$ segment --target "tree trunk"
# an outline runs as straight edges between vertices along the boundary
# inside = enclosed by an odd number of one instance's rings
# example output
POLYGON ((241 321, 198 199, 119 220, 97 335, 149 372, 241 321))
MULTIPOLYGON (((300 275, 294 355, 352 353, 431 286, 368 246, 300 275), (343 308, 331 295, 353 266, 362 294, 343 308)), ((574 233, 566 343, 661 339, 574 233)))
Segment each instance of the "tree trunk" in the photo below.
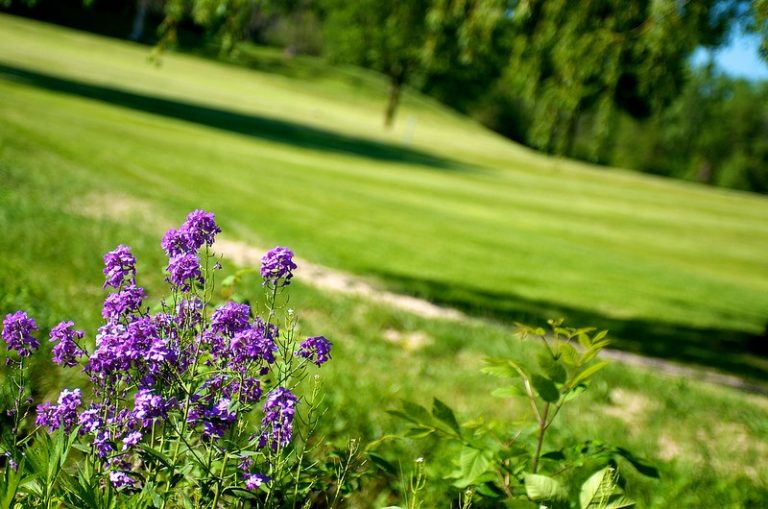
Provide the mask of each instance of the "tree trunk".
POLYGON ((150 0, 136 0, 136 10, 133 22, 131 35, 129 35, 129 40, 138 41, 142 38, 144 33, 146 16, 150 0))
POLYGON ((402 81, 401 77, 391 77, 388 97, 388 101, 385 113, 384 123, 384 127, 388 129, 393 126, 397 109, 399 105, 402 87, 402 81))

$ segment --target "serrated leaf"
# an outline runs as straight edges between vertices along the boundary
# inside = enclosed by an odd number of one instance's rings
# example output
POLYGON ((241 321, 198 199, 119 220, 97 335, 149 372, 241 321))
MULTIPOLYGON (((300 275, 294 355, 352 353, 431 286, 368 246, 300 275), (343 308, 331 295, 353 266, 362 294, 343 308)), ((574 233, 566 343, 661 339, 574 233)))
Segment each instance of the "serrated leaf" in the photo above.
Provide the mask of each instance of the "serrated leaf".
POLYGON ((536 474, 526 474, 525 479, 526 495, 533 501, 539 502, 554 501, 563 501, 567 500, 568 496, 567 492, 564 486, 557 480, 547 476, 536 474))
POLYGON ((531 380, 534 388, 541 398, 545 401, 551 403, 557 402, 560 398, 560 393, 554 383, 546 377, 536 374, 533 375, 531 380))
POLYGON ((575 386, 591 377, 596 373, 610 363, 605 360, 596 363, 586 368, 577 374, 574 378, 570 383, 571 386, 575 386))
POLYGON ((458 437, 461 437, 462 433, 461 429, 451 408, 437 398, 433 398, 433 404, 432 415, 439 421, 447 425, 451 430, 455 432, 458 437))

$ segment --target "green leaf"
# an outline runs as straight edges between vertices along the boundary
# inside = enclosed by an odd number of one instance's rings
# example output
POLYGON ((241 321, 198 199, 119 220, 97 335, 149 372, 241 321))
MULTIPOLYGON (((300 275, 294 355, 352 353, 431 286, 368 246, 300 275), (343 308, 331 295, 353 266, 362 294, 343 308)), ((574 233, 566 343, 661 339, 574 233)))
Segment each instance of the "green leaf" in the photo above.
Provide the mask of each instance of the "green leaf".
POLYGON ((616 449, 616 453, 627 461, 640 473, 645 476, 657 479, 660 477, 658 469, 650 463, 647 459, 643 458, 637 457, 627 450, 620 447, 616 449))
POLYGON ((170 471, 174 471, 174 467, 173 463, 169 457, 163 453, 157 450, 152 448, 145 444, 141 444, 141 449, 148 454, 161 463, 170 471))
POLYGON ((552 358, 552 356, 546 353, 543 353, 538 356, 538 364, 549 379, 556 383, 561 384, 565 382, 567 377, 567 374, 565 369, 560 362, 552 358))
POLYGON ((550 379, 536 374, 532 376, 532 382, 536 391, 543 400, 550 403, 556 403, 560 398, 560 393, 554 383, 550 379))
POLYGON ((455 485, 463 488, 475 483, 477 479, 486 472, 491 462, 492 454, 490 451, 467 446, 462 449, 459 458, 460 476, 455 485))
POLYGON ((398 471, 396 467, 382 456, 376 453, 372 452, 368 452, 368 456, 372 463, 385 472, 390 475, 394 477, 398 476, 398 471))
POLYGON ((616 470, 611 467, 606 467, 592 475, 582 486, 579 499, 581 509, 619 509, 635 506, 635 502, 624 496, 621 489, 618 485, 618 476, 616 470))
POLYGON ((405 433, 406 438, 415 438, 415 439, 427 437, 428 436, 436 431, 435 428, 428 426, 417 426, 409 429, 405 433))
POLYGON ((503 387, 495 389, 491 394, 496 397, 505 398, 527 396, 526 392, 521 387, 514 385, 511 386, 503 387))
POLYGON ((579 498, 581 509, 591 509, 597 507, 601 501, 606 500, 612 494, 615 487, 613 477, 614 469, 607 467, 593 474, 582 485, 579 498))
POLYGON ((568 497, 565 487, 557 480, 547 476, 536 474, 526 474, 525 479, 526 495, 533 501, 539 502, 554 501, 566 501, 568 497))
POLYGON ((566 460, 566 457, 562 450, 555 450, 557 451, 552 451, 545 453, 540 456, 541 459, 546 459, 556 461, 562 461, 566 460))
POLYGON ((412 402, 406 400, 402 401, 403 411, 412 418, 415 422, 423 424, 431 424, 432 420, 431 416, 427 409, 422 406, 412 402))
POLYGON ((486 359, 486 366, 481 369, 482 372, 494 376, 505 378, 519 378, 524 372, 521 367, 512 361, 507 359, 486 359))
POLYGON ((610 363, 606 360, 601 360, 579 372, 571 381, 570 384, 572 387, 577 385, 582 382, 585 381, 603 368, 610 363))
POLYGON ((565 363, 572 366, 576 366, 580 364, 578 352, 572 344, 564 342, 561 342, 559 346, 559 350, 562 361, 565 363))
POLYGON ((451 408, 437 398, 434 398, 433 403, 432 415, 438 420, 448 426, 460 438, 462 434, 462 431, 451 408))

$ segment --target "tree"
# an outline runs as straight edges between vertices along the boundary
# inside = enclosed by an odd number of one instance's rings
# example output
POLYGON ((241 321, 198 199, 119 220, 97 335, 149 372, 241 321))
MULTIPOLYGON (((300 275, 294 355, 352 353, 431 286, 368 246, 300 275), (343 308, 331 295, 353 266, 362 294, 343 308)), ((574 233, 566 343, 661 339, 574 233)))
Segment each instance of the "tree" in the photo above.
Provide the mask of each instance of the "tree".
POLYGON ((531 123, 528 143, 549 153, 570 154, 580 116, 587 110, 595 113, 594 125, 600 127, 594 138, 592 159, 600 159, 613 126, 617 108, 639 118, 647 117, 670 103, 682 90, 688 57, 698 45, 714 46, 721 43, 745 2, 741 1, 701 0, 686 2, 675 0, 599 0, 588 2, 574 2, 567 0, 529 0, 516 2, 510 13, 514 22, 514 35, 510 59, 504 79, 508 87, 526 102, 531 123))
POLYGON ((382 72, 389 81, 389 92, 383 125, 390 128, 393 123, 403 87, 422 66, 424 49, 427 33, 425 21, 429 6, 428 0, 395 0, 384 2, 377 0, 323 0, 322 5, 324 24, 324 37, 326 52, 335 61, 364 66, 382 72))

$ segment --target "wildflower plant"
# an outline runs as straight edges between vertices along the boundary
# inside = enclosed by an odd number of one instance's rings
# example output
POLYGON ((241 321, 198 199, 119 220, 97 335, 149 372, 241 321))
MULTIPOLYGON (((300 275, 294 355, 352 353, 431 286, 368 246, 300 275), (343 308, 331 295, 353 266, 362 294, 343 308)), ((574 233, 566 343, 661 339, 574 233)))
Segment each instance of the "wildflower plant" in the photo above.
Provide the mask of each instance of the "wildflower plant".
MULTIPOLYGON (((12 407, 7 410, 14 426, 3 441, 3 477, 0 481, 0 507, 118 507, 300 507, 311 489, 319 489, 305 460, 308 436, 314 428, 321 397, 316 378, 307 375, 331 359, 332 342, 322 336, 298 339, 296 312, 277 305, 289 286, 296 266, 291 249, 276 247, 264 256, 260 270, 267 303, 260 311, 243 302, 230 301, 215 305, 216 279, 222 267, 212 248, 220 230, 213 214, 198 209, 188 215, 181 228, 168 230, 160 243, 168 258, 164 276, 170 292, 152 309, 147 294, 139 284, 135 258, 128 246, 121 245, 104 255, 104 287, 108 292, 102 310, 103 321, 89 349, 86 333, 70 321, 61 322, 50 331, 53 362, 65 368, 81 369, 89 381, 86 387, 64 389, 56 401, 40 403, 33 409, 26 385, 29 359, 39 347, 36 322, 22 310, 4 317, 2 335, 15 396, 12 407)), ((327 484, 341 485, 339 478, 327 484)))
MULTIPOLYGON (((634 502, 625 495, 618 472, 619 460, 626 461, 642 474, 651 477, 659 477, 654 467, 622 447, 614 447, 593 439, 571 443, 556 449, 548 446, 547 433, 564 406, 588 389, 595 375, 608 364, 597 356, 609 343, 607 332, 586 328, 565 328, 560 320, 549 320, 549 329, 517 325, 521 339, 536 339, 541 345, 534 363, 520 355, 488 359, 484 372, 504 380, 504 384, 492 393, 502 399, 524 399, 529 410, 529 425, 513 430, 506 424, 487 422, 480 418, 461 425, 452 409, 438 399, 434 399, 431 411, 420 405, 406 401, 401 409, 389 411, 409 424, 403 439, 435 439, 433 450, 441 448, 454 458, 453 470, 443 479, 431 479, 434 483, 449 482, 451 489, 459 490, 459 507, 469 507, 474 503, 493 506, 598 509, 616 509, 634 506, 634 502)), ((374 452, 369 454, 372 460, 385 471, 392 468, 387 459, 374 452)))

